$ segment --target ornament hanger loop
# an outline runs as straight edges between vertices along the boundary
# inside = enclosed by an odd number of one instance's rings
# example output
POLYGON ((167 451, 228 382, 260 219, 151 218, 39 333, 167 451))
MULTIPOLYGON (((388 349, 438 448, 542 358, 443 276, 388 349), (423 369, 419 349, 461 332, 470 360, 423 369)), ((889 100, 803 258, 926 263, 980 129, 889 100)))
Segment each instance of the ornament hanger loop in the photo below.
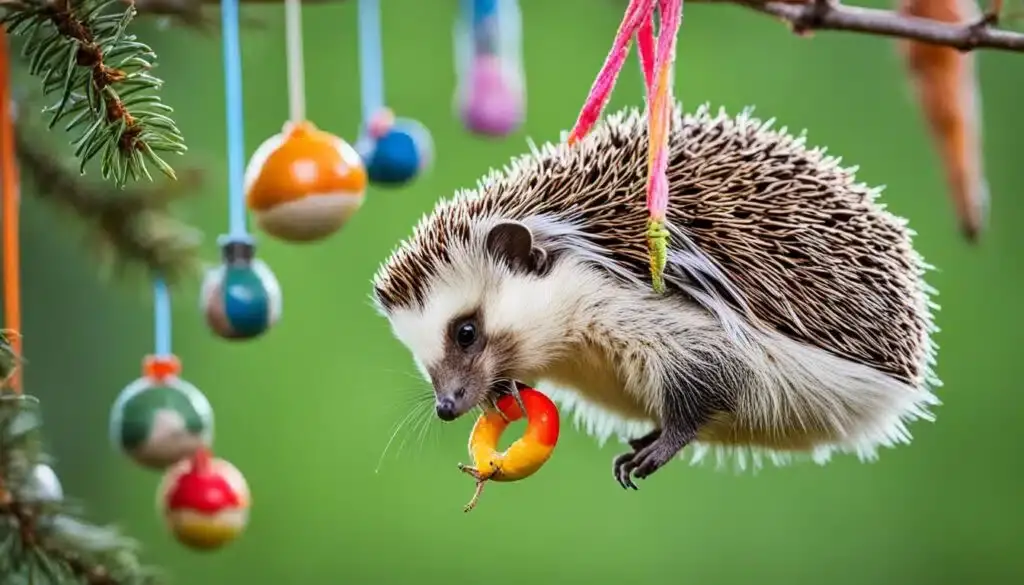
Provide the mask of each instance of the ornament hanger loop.
POLYGON ((229 190, 229 234, 230 238, 249 239, 246 223, 246 209, 243 185, 245 166, 243 101, 239 24, 239 0, 221 0, 224 72, 225 80, 228 174, 229 190))
POLYGON ((169 288, 163 278, 157 276, 154 280, 154 317, 155 355, 162 358, 172 356, 172 312, 169 288))
POLYGON ((364 123, 369 123, 380 110, 384 108, 384 88, 380 9, 379 0, 358 0, 358 31, 362 117, 364 123))
POLYGON ((289 104, 290 119, 294 125, 305 120, 306 112, 304 85, 303 42, 301 12, 301 0, 285 0, 286 19, 286 34, 289 104))

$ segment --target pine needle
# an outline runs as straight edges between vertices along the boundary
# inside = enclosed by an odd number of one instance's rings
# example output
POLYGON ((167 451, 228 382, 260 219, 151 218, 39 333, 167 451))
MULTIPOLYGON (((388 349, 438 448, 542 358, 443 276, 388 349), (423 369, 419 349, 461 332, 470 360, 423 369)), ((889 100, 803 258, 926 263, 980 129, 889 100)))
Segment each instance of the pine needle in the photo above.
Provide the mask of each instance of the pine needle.
MULTIPOLYGON (((51 464, 41 447, 42 416, 37 398, 16 393, 0 382, 0 575, 5 585, 158 585, 161 576, 155 569, 143 566, 138 557, 138 544, 115 528, 90 524, 80 517, 80 512, 73 503, 63 498, 57 501, 33 484, 33 472, 38 464, 51 464)), ((0 380, 7 381, 20 360, 13 350, 9 339, 18 332, 0 331, 0 380)))
POLYGON ((0 20, 10 34, 24 39, 21 52, 30 74, 42 80, 43 94, 58 100, 44 110, 49 116, 50 129, 63 122, 65 130, 75 136, 71 142, 83 174, 88 163, 98 157, 102 177, 123 186, 130 180, 151 179, 150 166, 169 177, 175 178, 175 171, 158 153, 183 154, 186 150, 182 135, 169 115, 173 110, 161 101, 156 92, 163 82, 149 73, 155 64, 156 54, 126 29, 136 14, 134 4, 112 13, 109 8, 121 6, 119 0, 1 0, 0 6, 5 12, 0 20))

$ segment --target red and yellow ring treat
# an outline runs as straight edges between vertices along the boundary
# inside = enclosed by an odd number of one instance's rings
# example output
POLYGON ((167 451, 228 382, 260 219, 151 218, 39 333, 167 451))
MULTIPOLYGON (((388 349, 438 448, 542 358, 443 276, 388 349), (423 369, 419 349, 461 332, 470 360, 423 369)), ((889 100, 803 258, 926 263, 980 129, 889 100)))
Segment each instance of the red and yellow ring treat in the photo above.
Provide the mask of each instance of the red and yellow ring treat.
POLYGON ((526 412, 527 428, 524 434, 502 453, 497 450, 498 441, 509 424, 523 417, 523 413, 515 397, 511 395, 502 396, 495 405, 498 410, 486 412, 477 419, 470 436, 469 451, 475 466, 458 465, 460 470, 477 480, 476 492, 464 509, 467 513, 475 507, 482 492, 484 484, 487 480, 507 482, 523 479, 537 472, 549 459, 557 443, 560 427, 558 411, 554 403, 543 394, 531 388, 522 388, 519 393, 526 412))

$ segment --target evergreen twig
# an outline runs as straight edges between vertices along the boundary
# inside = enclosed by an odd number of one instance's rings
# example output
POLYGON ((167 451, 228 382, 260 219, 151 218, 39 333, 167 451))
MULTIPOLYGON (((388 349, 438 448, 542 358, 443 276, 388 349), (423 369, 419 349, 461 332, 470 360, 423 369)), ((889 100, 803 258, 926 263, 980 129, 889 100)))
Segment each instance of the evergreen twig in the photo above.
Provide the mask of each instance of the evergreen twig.
POLYGON ((121 12, 107 12, 118 0, 0 0, 4 13, 0 20, 10 34, 25 37, 22 52, 31 74, 41 78, 44 95, 59 96, 58 102, 44 110, 50 115, 50 128, 67 119, 65 130, 78 134, 72 142, 83 173, 88 162, 99 156, 102 176, 124 186, 129 179, 152 178, 147 167, 147 161, 169 177, 175 178, 174 169, 156 153, 163 152, 182 154, 186 149, 181 133, 169 115, 173 110, 161 101, 156 92, 163 82, 149 73, 157 57, 151 49, 125 30, 136 14, 135 6, 129 5, 121 12))
POLYGON ((157 585, 159 572, 141 565, 137 552, 137 544, 114 528, 91 525, 81 519, 78 510, 60 495, 49 493, 35 480, 34 471, 38 465, 48 463, 48 459, 42 451, 40 434, 42 425, 38 399, 12 392, 6 383, 18 366, 19 356, 14 355, 8 337, 17 333, 0 331, 0 463, 0 573, 4 585, 66 584, 103 585, 157 585))
POLYGON ((201 242, 201 232, 174 217, 169 208, 170 204, 197 191, 202 173, 193 169, 183 173, 180 180, 149 188, 133 187, 121 192, 114 191, 107 185, 84 181, 38 141, 28 138, 31 133, 26 123, 19 123, 15 132, 16 151, 26 179, 32 181, 35 187, 31 192, 46 201, 72 212, 83 221, 99 246, 101 257, 119 273, 132 266, 142 266, 152 273, 158 273, 172 283, 197 274, 200 268, 199 249, 201 242))

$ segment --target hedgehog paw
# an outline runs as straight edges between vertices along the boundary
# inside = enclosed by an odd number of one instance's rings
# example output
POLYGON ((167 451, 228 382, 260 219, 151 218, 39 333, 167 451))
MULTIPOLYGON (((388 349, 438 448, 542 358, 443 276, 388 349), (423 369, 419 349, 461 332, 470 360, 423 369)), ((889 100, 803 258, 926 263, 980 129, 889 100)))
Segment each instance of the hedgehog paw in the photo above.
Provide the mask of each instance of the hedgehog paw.
POLYGON ((633 451, 617 456, 613 461, 613 472, 616 479, 623 488, 637 490, 637 487, 630 477, 630 463, 641 451, 649 446, 656 441, 661 435, 661 429, 656 429, 645 435, 627 442, 633 451))
POLYGON ((632 460, 630 464, 633 468, 632 475, 638 479, 645 479, 674 458, 687 443, 679 441, 672 441, 668 435, 663 435, 662 437, 638 453, 632 460))
POLYGON ((669 462, 685 447, 688 441, 684 437, 670 433, 661 433, 655 439, 639 450, 631 453, 619 456, 614 463, 616 477, 622 486, 637 489, 632 479, 645 479, 669 462))

